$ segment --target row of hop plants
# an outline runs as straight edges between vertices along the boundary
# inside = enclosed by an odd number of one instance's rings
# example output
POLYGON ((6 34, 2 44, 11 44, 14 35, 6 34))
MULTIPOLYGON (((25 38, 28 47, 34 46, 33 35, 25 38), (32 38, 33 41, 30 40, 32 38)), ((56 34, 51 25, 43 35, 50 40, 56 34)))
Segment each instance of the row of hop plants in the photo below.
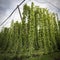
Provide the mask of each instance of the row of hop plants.
POLYGON ((57 43, 56 38, 56 37, 58 33, 58 27, 59 29, 58 24, 58 22, 56 14, 50 12, 46 9, 45 8, 41 8, 38 6, 34 6, 33 2, 31 5, 31 7, 26 4, 24 5, 23 10, 23 17, 20 23, 17 21, 14 23, 14 21, 12 21, 11 26, 8 28, 6 27, 1 30, 0 35, 0 53, 3 53, 8 54, 8 53, 13 55, 14 57, 15 55, 19 57, 23 55, 31 56, 32 55, 37 55, 46 54, 54 52, 58 50, 58 47, 56 41, 57 43))
POLYGON ((59 27, 59 31, 56 37, 58 49, 60 50, 60 19, 58 22, 59 27))

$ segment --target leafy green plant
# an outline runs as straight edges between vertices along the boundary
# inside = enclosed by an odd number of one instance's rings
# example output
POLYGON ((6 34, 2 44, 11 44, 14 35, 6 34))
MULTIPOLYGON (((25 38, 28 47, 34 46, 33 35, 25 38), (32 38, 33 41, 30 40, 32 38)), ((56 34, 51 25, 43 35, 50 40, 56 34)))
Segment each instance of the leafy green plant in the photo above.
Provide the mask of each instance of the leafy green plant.
POLYGON ((12 21, 11 25, 8 29, 7 27, 3 28, 1 32, 0 33, 0 51, 4 52, 5 53, 9 53, 13 55, 14 56, 20 57, 21 56, 28 56, 37 55, 46 54, 54 52, 58 50, 58 46, 57 42, 58 44, 57 40, 58 38, 57 37, 58 31, 59 33, 58 27, 58 23, 57 25, 58 21, 58 19, 56 22, 56 15, 54 13, 50 13, 47 9, 43 8, 41 8, 38 6, 34 6, 34 3, 32 3, 30 8, 30 6, 27 6, 27 4, 24 5, 23 10, 23 14, 21 15, 23 15, 22 19, 20 23, 17 21, 14 23, 14 21, 12 21))

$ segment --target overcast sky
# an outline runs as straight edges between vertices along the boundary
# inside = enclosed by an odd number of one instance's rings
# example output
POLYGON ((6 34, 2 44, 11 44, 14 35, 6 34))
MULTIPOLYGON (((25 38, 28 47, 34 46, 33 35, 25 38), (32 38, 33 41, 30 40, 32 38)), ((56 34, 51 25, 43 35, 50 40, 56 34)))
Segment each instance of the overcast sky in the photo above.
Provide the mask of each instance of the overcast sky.
MULTIPOLYGON (((0 0, 0 25, 4 21, 4 19, 6 19, 9 15, 14 9, 22 0, 0 0)), ((43 7, 48 7, 48 9, 52 10, 53 11, 57 13, 60 15, 60 10, 59 9, 60 9, 60 0, 35 0, 38 1, 38 2, 35 2, 36 5, 39 5, 43 7), (53 7, 51 4, 47 3, 47 1, 48 1, 54 5, 53 7), (38 3, 38 2, 46 2, 46 3, 38 3), (55 5, 56 7, 54 7, 55 5), (59 8, 58 10, 57 8, 59 8), (58 7, 56 8, 56 7, 58 7)), ((13 15, 13 18, 17 19, 16 18, 19 18, 19 16, 16 10, 15 14, 13 15)), ((26 0, 27 3, 29 2, 29 0, 26 0)), ((23 6, 21 8, 22 8, 23 6)), ((22 9, 21 10, 22 11, 22 9)), ((32 0, 31 0, 32 1, 32 0)), ((30 4, 30 3, 29 3, 30 4)), ((8 23, 9 23, 9 22, 8 23)))

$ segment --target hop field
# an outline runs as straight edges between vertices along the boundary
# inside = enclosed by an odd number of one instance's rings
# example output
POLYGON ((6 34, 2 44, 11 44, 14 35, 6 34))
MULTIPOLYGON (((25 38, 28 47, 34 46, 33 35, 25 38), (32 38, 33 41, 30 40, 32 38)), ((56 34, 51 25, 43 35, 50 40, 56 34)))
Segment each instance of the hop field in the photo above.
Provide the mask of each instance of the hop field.
POLYGON ((50 11, 44 8, 40 8, 39 6, 34 6, 34 2, 33 4, 32 2, 31 7, 26 4, 24 5, 23 10, 23 17, 20 23, 17 21, 14 23, 14 21, 12 21, 11 26, 8 28, 6 27, 1 30, 0 35, 0 60, 6 60, 4 59, 9 60, 9 59, 12 60, 17 60, 15 59, 19 60, 17 59, 24 60, 55 60, 53 59, 57 60, 60 59, 59 57, 60 55, 60 51, 59 53, 60 49, 60 46, 59 48, 60 44, 60 40, 59 42, 60 38, 59 26, 59 22, 60 23, 57 18, 58 16, 56 14, 49 12, 50 11))

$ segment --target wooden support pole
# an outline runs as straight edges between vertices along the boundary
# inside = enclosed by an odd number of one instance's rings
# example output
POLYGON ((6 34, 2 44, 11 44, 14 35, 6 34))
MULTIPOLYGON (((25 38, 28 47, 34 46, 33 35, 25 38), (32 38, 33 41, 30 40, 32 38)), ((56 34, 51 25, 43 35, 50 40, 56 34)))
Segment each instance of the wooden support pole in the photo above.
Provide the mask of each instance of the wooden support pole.
POLYGON ((21 19, 22 21, 22 17, 21 12, 19 8, 19 5, 17 5, 18 11, 21 19))

